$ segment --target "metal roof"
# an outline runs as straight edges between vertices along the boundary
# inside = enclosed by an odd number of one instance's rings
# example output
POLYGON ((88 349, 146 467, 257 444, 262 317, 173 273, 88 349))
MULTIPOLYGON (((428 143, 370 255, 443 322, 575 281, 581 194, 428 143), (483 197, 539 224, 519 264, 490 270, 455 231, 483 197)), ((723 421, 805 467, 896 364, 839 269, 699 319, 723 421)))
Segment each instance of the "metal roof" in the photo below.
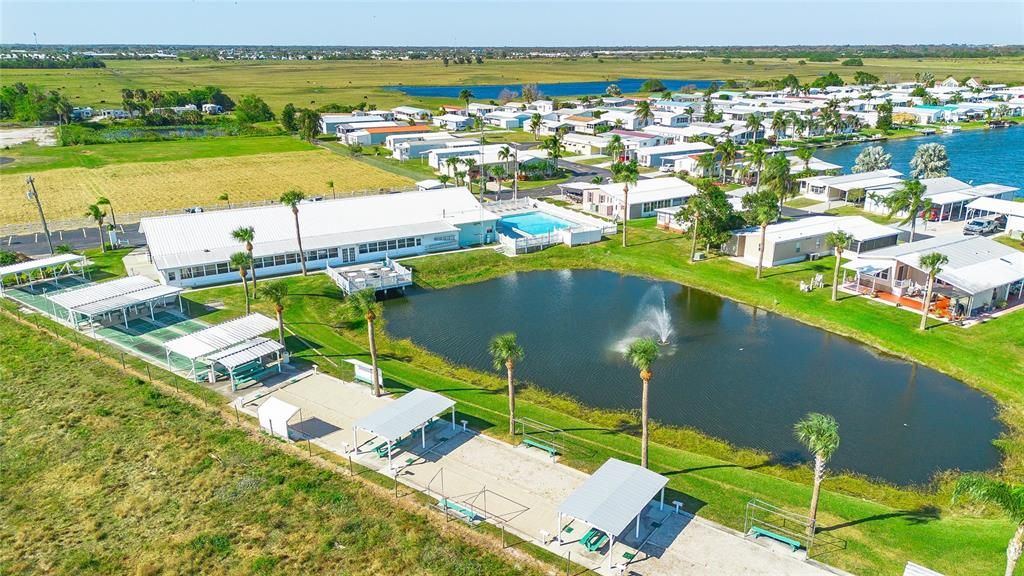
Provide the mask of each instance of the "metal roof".
POLYGON ((432 418, 450 409, 455 405, 454 401, 436 393, 420 389, 415 389, 371 414, 353 423, 354 428, 361 429, 393 442, 424 424, 432 418))
POLYGON ((131 276, 106 282, 87 285, 83 287, 62 292, 48 297, 54 304, 69 310, 74 310, 109 299, 118 298, 132 293, 150 289, 162 285, 152 280, 142 276, 131 276))
POLYGON ((82 261, 86 258, 82 255, 72 254, 60 254, 38 259, 32 259, 22 262, 0 267, 0 277, 8 275, 27 272, 53 266, 57 266, 76 261, 82 261))
POLYGON ((277 325, 276 321, 258 313, 248 315, 234 319, 169 341, 163 344, 166 349, 191 360, 212 354, 242 343, 275 329, 277 325))
POLYGON ((92 317, 116 310, 121 310, 133 306, 143 304, 179 294, 183 289, 178 287, 163 285, 157 285, 152 287, 78 306, 69 309, 77 313, 92 317))
MULTIPOLYGON (((446 189, 355 197, 302 204, 299 208, 299 221, 305 250, 327 248, 452 230, 454 225, 498 219, 486 211, 465 186, 446 189)), ((223 262, 243 247, 231 237, 231 232, 240 226, 252 226, 255 230, 254 257, 298 251, 293 215, 289 206, 279 205, 175 215, 142 219, 140 228, 145 234, 150 254, 158 269, 223 262)))
POLYGON ((260 426, 273 435, 283 438, 288 438, 288 428, 287 423, 299 410, 299 408, 275 397, 270 397, 257 408, 257 414, 260 426))
POLYGON ((277 352, 285 348, 278 341, 263 337, 257 337, 228 348, 205 357, 207 361, 219 363, 230 370, 246 363, 260 358, 265 355, 277 352))
POLYGON ((620 534, 668 482, 667 478, 644 468, 612 458, 606 461, 586 482, 572 493, 559 507, 559 512, 587 523, 613 536, 620 534))
POLYGON ((1003 214, 1010 216, 1015 216, 1024 217, 1024 203, 986 197, 982 197, 974 200, 967 204, 967 208, 1003 214))

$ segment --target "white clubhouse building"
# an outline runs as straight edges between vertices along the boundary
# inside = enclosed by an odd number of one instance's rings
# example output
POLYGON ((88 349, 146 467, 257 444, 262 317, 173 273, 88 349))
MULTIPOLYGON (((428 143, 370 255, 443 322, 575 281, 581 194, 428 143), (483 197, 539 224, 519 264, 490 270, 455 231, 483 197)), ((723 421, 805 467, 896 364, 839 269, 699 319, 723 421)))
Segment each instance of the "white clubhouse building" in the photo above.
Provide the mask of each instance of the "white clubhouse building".
MULTIPOLYGON (((299 221, 308 270, 321 268, 451 250, 495 241, 498 216, 486 210, 464 186, 435 190, 364 196, 299 204, 299 221)), ((236 281, 240 275, 228 263, 232 254, 244 250, 244 245, 233 239, 230 233, 240 227, 251 226, 255 229, 254 256, 257 277, 298 272, 301 268, 293 214, 287 205, 269 206, 157 217, 142 219, 139 230, 145 234, 149 257, 163 283, 175 286, 193 287, 236 281)))

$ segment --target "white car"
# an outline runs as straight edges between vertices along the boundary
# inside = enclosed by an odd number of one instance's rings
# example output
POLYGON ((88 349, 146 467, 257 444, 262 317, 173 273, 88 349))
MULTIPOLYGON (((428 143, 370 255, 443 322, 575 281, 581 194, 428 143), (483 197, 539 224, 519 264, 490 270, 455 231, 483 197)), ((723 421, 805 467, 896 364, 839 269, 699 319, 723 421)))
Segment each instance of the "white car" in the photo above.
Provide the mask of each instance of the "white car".
POLYGON ((976 218, 968 221, 965 225, 963 231, 964 235, 984 235, 996 232, 998 228, 998 224, 995 219, 987 218, 976 218))

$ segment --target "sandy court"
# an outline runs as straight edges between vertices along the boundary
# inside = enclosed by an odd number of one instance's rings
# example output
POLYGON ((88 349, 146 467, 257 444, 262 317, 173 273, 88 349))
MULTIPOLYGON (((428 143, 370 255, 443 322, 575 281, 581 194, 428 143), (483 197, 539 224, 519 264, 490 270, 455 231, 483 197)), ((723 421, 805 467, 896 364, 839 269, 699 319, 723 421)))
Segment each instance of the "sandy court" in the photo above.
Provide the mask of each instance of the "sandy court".
MULTIPOLYGON (((646 575, 721 574, 761 576, 774 574, 815 575, 834 573, 804 561, 801 554, 770 542, 755 541, 711 522, 685 514, 677 514, 671 503, 650 502, 640 516, 639 534, 633 522, 617 538, 611 552, 612 569, 608 571, 608 545, 590 553, 578 541, 590 528, 583 522, 566 517, 561 527, 562 544, 557 543, 558 506, 589 477, 584 473, 553 461, 546 453, 463 430, 458 413, 454 427, 447 411, 425 428, 408 434, 392 449, 392 470, 388 470, 388 459, 373 452, 383 441, 360 430, 353 461, 391 477, 394 473, 401 482, 438 499, 443 498, 542 546, 548 536, 547 549, 605 574, 620 574, 624 570, 646 575)), ((394 401, 389 397, 375 398, 366 384, 346 382, 321 374, 309 375, 268 392, 262 391, 241 400, 243 410, 250 413, 272 396, 298 407, 301 412, 290 421, 290 430, 295 438, 308 438, 317 445, 344 456, 353 445, 353 423, 394 401)))
POLYGON ((0 147, 12 146, 30 141, 34 141, 40 146, 56 146, 56 129, 53 127, 32 127, 30 128, 8 128, 0 129, 0 147))

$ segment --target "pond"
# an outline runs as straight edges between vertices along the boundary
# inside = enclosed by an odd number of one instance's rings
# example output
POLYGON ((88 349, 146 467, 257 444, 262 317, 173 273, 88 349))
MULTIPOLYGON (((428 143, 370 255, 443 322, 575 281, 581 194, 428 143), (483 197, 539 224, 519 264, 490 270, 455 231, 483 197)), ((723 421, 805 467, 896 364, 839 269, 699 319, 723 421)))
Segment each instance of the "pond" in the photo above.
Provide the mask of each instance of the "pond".
MULTIPOLYGON (((950 175, 966 182, 972 182, 976 185, 992 183, 1022 188, 1018 195, 1024 196, 1024 172, 1021 155, 1024 150, 1024 127, 970 130, 953 133, 893 140, 871 145, 881 145, 892 157, 892 168, 910 175, 910 161, 919 145, 932 142, 943 144, 946 148, 950 161, 950 175)), ((857 156, 867 144, 860 144, 828 149, 815 150, 815 156, 825 161, 843 166, 847 174, 853 166, 857 156)))
MULTIPOLYGON (((477 100, 496 100, 504 89, 520 94, 524 83, 516 84, 460 85, 411 85, 389 86, 385 89, 396 90, 412 96, 425 97, 458 98, 462 89, 470 89, 477 100)), ((603 94, 609 84, 616 84, 623 93, 638 93, 642 84, 648 79, 628 78, 595 81, 548 83, 536 84, 544 98, 603 94)), ((707 88, 711 80, 660 79, 669 90, 677 91, 686 86, 702 89, 707 88)))
POLYGON ((653 370, 650 405, 652 418, 663 423, 691 427, 734 444, 769 451, 782 460, 796 462, 808 457, 793 437, 792 425, 810 410, 832 414, 840 424, 842 442, 831 466, 902 484, 926 483, 940 469, 983 470, 998 466, 1000 456, 991 441, 1003 431, 991 398, 935 370, 886 356, 846 338, 689 287, 596 270, 514 273, 486 282, 433 291, 416 288, 386 305, 387 330, 394 336, 407 339, 458 364, 492 372, 486 346, 493 335, 514 330, 526 352, 516 377, 555 392, 568 394, 593 407, 612 409, 639 409, 641 387, 637 372, 625 362, 620 351, 631 338, 645 334, 668 336, 653 370))

